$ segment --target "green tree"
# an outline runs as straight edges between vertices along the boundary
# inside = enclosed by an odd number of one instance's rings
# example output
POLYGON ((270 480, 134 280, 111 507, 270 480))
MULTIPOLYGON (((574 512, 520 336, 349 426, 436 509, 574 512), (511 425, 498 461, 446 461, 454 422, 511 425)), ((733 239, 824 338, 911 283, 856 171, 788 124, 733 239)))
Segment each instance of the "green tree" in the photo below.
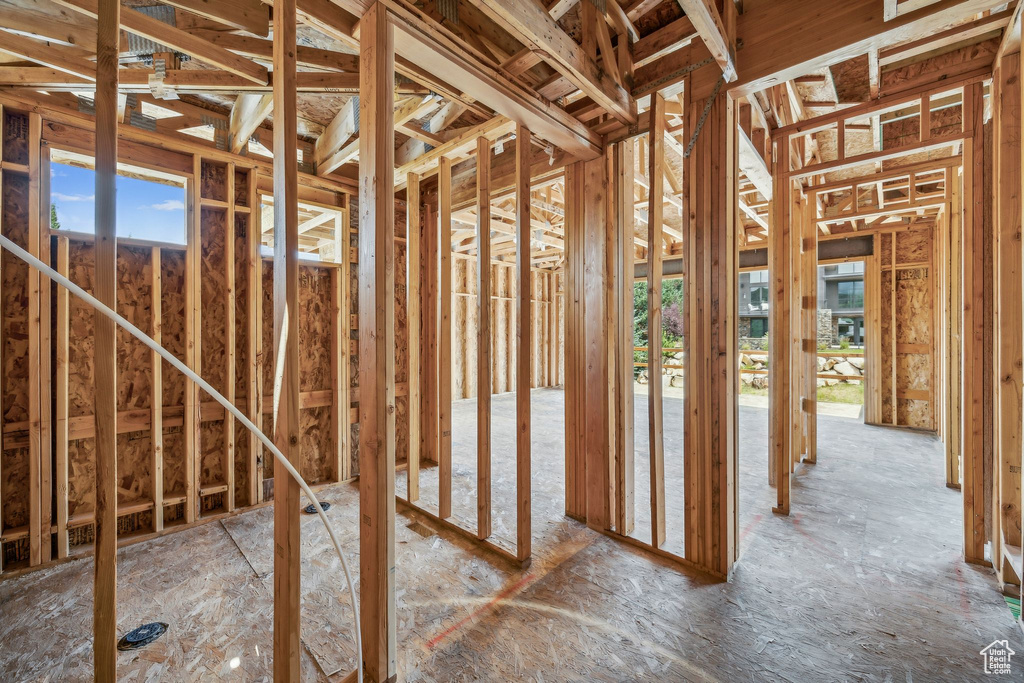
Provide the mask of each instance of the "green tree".
POLYGON ((57 216, 55 204, 51 203, 50 220, 50 226, 52 230, 57 230, 61 229, 61 225, 57 216))

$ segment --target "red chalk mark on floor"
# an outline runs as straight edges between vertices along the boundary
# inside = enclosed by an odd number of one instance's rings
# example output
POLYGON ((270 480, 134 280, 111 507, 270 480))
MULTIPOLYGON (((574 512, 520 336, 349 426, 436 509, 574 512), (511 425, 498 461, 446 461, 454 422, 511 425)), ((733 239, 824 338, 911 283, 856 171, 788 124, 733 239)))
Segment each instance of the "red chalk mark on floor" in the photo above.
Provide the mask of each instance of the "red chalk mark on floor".
POLYGON ((501 591, 485 604, 481 606, 462 619, 448 627, 428 641, 427 648, 433 648, 450 635, 467 624, 475 621, 482 614, 493 609, 498 604, 523 587, 534 579, 534 575, 531 573, 524 576, 517 581, 501 591))
POLYGON ((963 574, 963 567, 962 562, 964 561, 959 553, 956 553, 954 561, 956 564, 955 571, 960 598, 960 612, 965 616, 970 616, 970 602, 967 595, 965 578, 963 574))
POLYGON ((793 521, 793 526, 798 532, 811 541, 811 543, 823 552, 834 557, 835 557, 835 553, 830 549, 819 542, 817 538, 803 529, 800 520, 800 514, 795 512, 790 516, 793 521))
POLYGON ((753 528, 759 524, 764 517, 760 514, 755 514, 751 521, 749 522, 741 532, 740 541, 742 543, 753 528))

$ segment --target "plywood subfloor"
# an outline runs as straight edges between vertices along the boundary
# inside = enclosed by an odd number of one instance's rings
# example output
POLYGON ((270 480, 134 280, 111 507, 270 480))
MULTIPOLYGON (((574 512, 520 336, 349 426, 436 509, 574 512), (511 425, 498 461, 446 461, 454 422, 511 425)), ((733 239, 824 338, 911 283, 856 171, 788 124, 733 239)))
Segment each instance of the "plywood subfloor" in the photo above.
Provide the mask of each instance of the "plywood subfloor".
MULTIPOLYGON (((980 648, 1005 637, 1016 650, 1024 644, 988 570, 964 564, 960 558, 960 496, 944 486, 939 442, 925 435, 871 427, 840 418, 819 417, 819 465, 799 468, 793 486, 793 514, 787 518, 772 516, 773 491, 766 486, 766 411, 741 406, 741 558, 730 584, 722 584, 685 571, 562 517, 561 391, 534 391, 534 564, 519 571, 414 514, 399 514, 397 529, 399 675, 406 680, 913 680, 966 680, 981 676, 980 648)), ((171 624, 162 640, 139 652, 118 654, 121 680, 269 680, 271 669, 272 509, 264 508, 122 549, 119 553, 119 632, 154 619, 171 624)), ((91 680, 91 560, 85 558, 0 581, 0 680, 91 680)), ((303 517, 303 676, 308 681, 338 680, 351 666, 350 614, 341 571, 316 517, 303 517)), ((495 448, 495 532, 507 539, 515 538, 508 441, 495 448)), ((353 566, 357 565, 356 486, 338 485, 323 490, 353 566)), ((475 457, 462 438, 475 433, 473 402, 455 405, 455 492, 475 474, 475 457)), ((494 398, 496 442, 514 407, 512 396, 494 398)), ((456 511, 471 523, 476 502, 456 494, 456 511)), ((436 469, 423 472, 425 506, 436 493, 436 469)), ((682 456, 674 436, 666 441, 666 460, 682 456)), ((676 412, 666 401, 666 423, 676 412)))

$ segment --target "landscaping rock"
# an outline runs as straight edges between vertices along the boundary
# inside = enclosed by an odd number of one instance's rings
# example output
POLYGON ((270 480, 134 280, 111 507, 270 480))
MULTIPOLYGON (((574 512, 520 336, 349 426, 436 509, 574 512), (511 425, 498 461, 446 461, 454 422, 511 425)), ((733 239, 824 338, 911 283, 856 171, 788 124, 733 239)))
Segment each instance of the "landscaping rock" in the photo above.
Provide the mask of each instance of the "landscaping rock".
POLYGON ((751 386, 758 389, 764 389, 768 387, 768 375, 756 375, 752 381, 751 386))
POLYGON ((756 370, 760 370, 764 369, 764 364, 760 362, 756 362, 752 368, 756 370))
POLYGON ((843 361, 836 364, 832 369, 835 373, 847 376, 855 376, 859 377, 861 374, 859 370, 847 361, 843 361))
POLYGON ((826 371, 830 371, 837 363, 836 358, 829 357, 825 359, 823 370, 826 371))
POLYGON ((684 386, 685 382, 684 378, 681 376, 673 376, 670 381, 670 387, 682 388, 684 386))
POLYGON ((832 379, 824 379, 825 386, 829 387, 834 386, 840 383, 840 380, 832 379))
POLYGON ((750 366, 753 364, 751 358, 746 354, 740 353, 740 362, 742 366, 750 366))
POLYGON ((863 357, 851 356, 846 359, 847 362, 859 370, 863 371, 865 365, 865 361, 863 357))
POLYGON ((817 372, 823 372, 825 367, 826 359, 819 356, 817 358, 817 372))
POLYGON ((745 385, 751 385, 753 380, 757 376, 750 373, 740 373, 740 379, 741 383, 745 385))
POLYGON ((821 378, 817 378, 816 382, 816 386, 820 388, 826 386, 826 380, 821 378))

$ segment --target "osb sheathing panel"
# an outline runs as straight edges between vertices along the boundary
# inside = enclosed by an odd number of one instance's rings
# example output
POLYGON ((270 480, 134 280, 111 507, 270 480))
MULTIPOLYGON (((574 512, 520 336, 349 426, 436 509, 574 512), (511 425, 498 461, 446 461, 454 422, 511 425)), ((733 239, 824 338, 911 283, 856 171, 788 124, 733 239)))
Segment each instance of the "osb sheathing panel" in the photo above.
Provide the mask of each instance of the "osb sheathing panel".
POLYGON ((302 464, 301 475, 311 484, 327 480, 331 477, 334 450, 333 449, 334 442, 331 436, 331 406, 308 408, 300 412, 301 439, 300 444, 300 460, 302 464))
MULTIPOLYGON (((149 249, 119 247, 117 262, 117 308, 119 313, 138 328, 149 331, 152 324, 151 258, 149 249)), ((152 370, 149 349, 119 326, 117 330, 117 406, 119 411, 147 408, 151 407, 152 370)), ((148 432, 117 435, 117 450, 118 497, 121 502, 132 501, 152 496, 152 443, 148 432)))
POLYGON ((4 111, 3 138, 3 160, 15 163, 28 164, 28 116, 20 113, 4 111))
MULTIPOLYGON (((273 479, 274 475, 274 463, 275 457, 267 448, 263 447, 263 479, 273 479)), ((274 417, 272 413, 264 413, 262 417, 262 422, 261 427, 263 432, 273 439, 273 431, 274 417)))
MULTIPOLYGON (((93 415, 93 384, 94 310, 77 297, 71 296, 69 300, 68 395, 69 415, 73 417, 93 415)), ((70 441, 68 451, 69 470, 68 479, 68 496, 69 514, 74 514, 78 510, 93 510, 95 502, 95 445, 92 438, 70 441)), ((91 294, 93 287, 94 257, 92 244, 71 241, 69 245, 69 279, 91 294)))
MULTIPOLYGON (((5 250, 3 254, 2 269, 3 293, 3 358, 4 366, 3 389, 4 423, 23 421, 29 419, 28 404, 28 294, 27 283, 29 268, 25 263, 5 250)), ((3 204, 2 233, 20 246, 28 248, 28 179, 22 175, 4 172, 3 177, 3 204)))
MULTIPOLYGON (((263 354, 263 388, 264 402, 266 406, 273 406, 274 351, 273 308, 273 264, 268 261, 262 261, 262 283, 261 330, 263 354)), ((274 455, 263 446, 263 476, 268 479, 273 477, 274 467, 274 455)), ((272 413, 264 413, 262 429, 270 438, 274 438, 272 413)))
POLYGON ((234 204, 237 206, 248 206, 248 187, 247 183, 248 175, 247 171, 240 169, 235 169, 234 196, 234 204))
POLYGON ((933 248, 933 232, 930 228, 923 230, 914 230, 899 234, 896 241, 896 259, 898 265, 929 263, 933 248))
MULTIPOLYGON (((225 268, 226 210, 209 208, 202 210, 201 229, 201 264, 200 268, 201 300, 201 376, 222 394, 225 390, 226 351, 225 316, 226 287, 225 268)), ((201 413, 200 447, 201 451, 200 480, 201 485, 221 484, 226 480, 223 465, 224 443, 223 420, 207 421, 201 413)), ((203 163, 203 196, 217 192, 215 179, 223 180, 224 167, 203 163)), ((214 399, 201 391, 201 401, 208 402, 214 399)))
MULTIPOLYGON (((76 297, 69 297, 70 334, 69 339, 69 414, 74 417, 93 415, 94 310, 76 297)), ((120 245, 117 251, 117 309, 120 315, 144 331, 151 330, 152 323, 151 255, 149 249, 120 245)), ((152 370, 149 350, 125 331, 117 328, 117 410, 122 411, 151 408, 152 370)), ((153 484, 152 461, 152 441, 147 431, 117 435, 118 498, 121 503, 151 497, 153 484)), ((95 446, 92 437, 69 442, 69 511, 93 509, 94 501, 95 446)), ((92 244, 72 241, 69 245, 69 278, 87 291, 92 292, 95 256, 92 244)), ((183 465, 183 456, 165 451, 165 478, 174 481, 183 465)), ((177 340, 173 334, 163 340, 173 349, 177 340)), ((165 363, 169 375, 178 374, 165 363)), ((172 257, 170 269, 172 282, 174 265, 172 257)))
POLYGON ((305 392, 327 389, 332 387, 330 354, 332 327, 333 323, 331 281, 329 269, 313 267, 299 267, 299 347, 300 391, 305 392))
POLYGON ((68 505, 69 515, 73 515, 80 511, 92 511, 95 507, 95 443, 93 438, 71 440, 68 445, 69 470, 68 475, 68 505))
MULTIPOLYGON (((407 275, 406 242, 395 242, 395 343, 396 353, 395 364, 396 384, 408 382, 409 361, 408 363, 408 336, 407 275)), ((406 462, 409 449, 408 435, 409 431, 408 396, 396 396, 396 462, 406 462)), ((395 224, 405 226, 406 216, 404 210, 401 214, 401 223, 395 224)))
POLYGON ((202 163, 200 185, 202 198, 214 199, 221 201, 225 201, 228 199, 226 195, 227 189, 227 165, 213 162, 205 161, 202 163))
MULTIPOLYGON (((932 306, 931 285, 926 268, 897 270, 896 298, 897 302, 896 318, 897 322, 896 339, 897 343, 932 345, 932 306)), ((897 395, 909 390, 932 391, 932 359, 930 354, 898 354, 896 369, 897 395)), ((899 423, 916 428, 934 429, 930 401, 904 399, 898 399, 899 423)), ((902 235, 897 241, 897 254, 901 250, 902 235)))
POLYGON ((236 363, 234 380, 235 384, 236 399, 245 397, 247 393, 249 373, 248 340, 248 271, 249 265, 248 248, 246 243, 249 216, 242 214, 235 214, 234 250, 235 254, 235 279, 234 283, 235 297, 235 353, 236 363))
MULTIPOLYGON (((314 267, 300 267, 299 274, 300 327, 299 342, 300 391, 317 391, 332 388, 330 351, 333 322, 331 278, 329 269, 314 267)), ((330 477, 336 457, 330 426, 331 406, 301 410, 300 418, 303 432, 302 447, 303 476, 312 481, 322 481, 330 477)))
MULTIPOLYGON (((178 359, 184 361, 186 349, 185 328, 185 251, 165 249, 161 251, 161 344, 178 359)), ((186 491, 185 468, 186 464, 185 441, 181 434, 181 426, 164 429, 163 445, 164 494, 186 491)), ((184 406, 184 394, 187 381, 185 377, 164 360, 162 365, 163 407, 184 406)))
POLYGON ((152 443, 149 431, 120 434, 117 437, 117 478, 118 500, 120 504, 152 498, 152 470, 151 463, 152 443))
MULTIPOLYGON (((117 262, 117 312, 141 330, 150 330, 152 323, 152 299, 150 254, 148 249, 119 247, 117 262)), ((122 411, 150 407, 151 378, 152 374, 149 348, 118 326, 117 331, 118 388, 117 410, 122 411)))
MULTIPOLYGON (((350 351, 349 358, 349 377, 350 389, 358 388, 359 378, 358 331, 357 327, 358 323, 343 324, 343 329, 347 331, 350 351)), ((358 321, 358 264, 349 257, 344 258, 342 266, 349 279, 349 321, 358 321)), ((350 465, 353 476, 357 475, 359 471, 359 440, 360 426, 357 419, 350 426, 350 465)), ((357 253, 358 241, 357 226, 358 202, 354 195, 350 200, 349 209, 350 223, 349 250, 350 254, 357 253)), ((353 403, 351 407, 358 408, 358 403, 353 403)))
MULTIPOLYGON (((917 143, 920 138, 920 119, 917 115, 882 123, 882 129, 883 149, 893 149, 917 143)), ((961 105, 931 111, 931 136, 943 136, 960 132, 961 128, 961 105)), ((907 163, 902 158, 899 163, 907 163)))
MULTIPOLYGON (((882 124, 882 147, 887 150, 919 142, 920 119, 915 116, 882 124)), ((957 104, 931 112, 931 130, 933 138, 958 133, 961 128, 962 108, 957 104)), ((846 133, 846 157, 877 151, 872 130, 848 129, 846 133)), ((882 162, 883 170, 934 160, 948 158, 951 154, 950 148, 945 147, 924 152, 908 154, 882 162)), ((819 146, 819 154, 823 161, 837 159, 837 130, 833 127, 814 134, 819 146)), ((827 183, 874 174, 877 170, 872 162, 824 174, 827 183)))
POLYGON ((495 265, 492 271, 492 294, 495 298, 492 307, 492 332, 493 384, 495 393, 506 393, 514 390, 515 326, 515 300, 516 292, 515 271, 513 266, 495 265))
MULTIPOLYGON (((201 332, 202 376, 217 390, 223 392, 225 388, 225 309, 226 291, 224 250, 225 246, 226 212, 220 209, 204 209, 202 213, 200 278, 201 282, 201 332)), ((212 400, 204 391, 202 401, 212 400)))
POLYGON ((200 477, 199 481, 202 486, 208 486, 225 483, 223 465, 224 443, 223 420, 201 422, 200 443, 202 453, 200 477))
POLYGON ((834 93, 838 96, 838 101, 845 104, 867 102, 871 97, 869 65, 868 55, 864 54, 829 67, 835 89, 834 93))
MULTIPOLYGON (((165 249, 161 251, 161 344, 177 358, 184 362, 186 350, 185 311, 185 251, 165 249)), ((187 378, 164 360, 162 374, 164 406, 183 406, 187 378)))
MULTIPOLYGON (((2 392, 3 424, 28 420, 28 298, 27 281, 29 269, 21 260, 4 250, 2 255, 3 365, 2 392)), ((1 457, 3 511, 2 518, 4 527, 13 527, 27 524, 29 520, 29 448, 3 450, 1 457)), ((17 174, 3 173, 2 233, 21 246, 27 247, 28 231, 28 178, 17 174)))
MULTIPOLYGON (((882 270, 880 279, 881 285, 880 325, 881 329, 880 339, 881 353, 881 391, 882 407, 881 414, 883 422, 892 423, 893 416, 892 393, 892 376, 893 358, 891 341, 893 332, 891 323, 892 311, 892 270, 882 270)), ((887 240, 884 235, 882 241, 884 251, 887 240)))
POLYGON ((395 336, 396 358, 395 365, 396 383, 402 383, 408 381, 408 327, 406 257, 406 244, 400 242, 395 244, 395 290, 396 294, 395 309, 395 336))
POLYGON ((931 413, 930 402, 921 400, 912 399, 898 398, 897 403, 898 416, 899 424, 911 427, 923 429, 933 429, 933 424, 931 413))
POLYGON ((897 354, 896 370, 898 393, 908 390, 928 391, 931 387, 932 365, 930 354, 897 354))
MULTIPOLYGON (((330 349, 332 324, 330 272, 327 268, 300 265, 299 282, 300 320, 299 325, 300 392, 317 391, 331 388, 330 365, 330 349)), ((321 480, 329 476, 334 457, 333 442, 330 432, 330 406, 300 410, 300 421, 304 432, 302 444, 303 477, 309 471, 321 480)), ((262 330, 264 357, 269 361, 264 363, 264 401, 272 404, 274 371, 273 362, 273 265, 265 261, 263 265, 263 281, 262 330)), ((272 478, 274 456, 264 448, 264 478, 272 478)), ((264 430, 272 429, 273 414, 264 414, 264 430)))
MULTIPOLYGON (((249 261, 246 240, 248 228, 249 216, 245 214, 235 214, 234 248, 235 256, 235 354, 236 362, 234 382, 236 404, 245 407, 248 393, 248 383, 250 359, 248 353, 248 267, 249 261)), ((235 501, 238 506, 251 504, 248 493, 249 469, 248 461, 250 448, 249 433, 240 423, 235 422, 236 435, 234 457, 235 487, 235 501)), ((236 171, 236 204, 239 196, 238 178, 240 174, 236 171)), ((246 195, 243 183, 242 194, 246 195)))
POLYGON ((971 72, 979 68, 989 67, 992 63, 999 44, 999 36, 990 39, 903 66, 883 70, 880 77, 879 86, 882 95, 889 95, 904 91, 921 84, 929 83, 942 79, 954 80, 957 76, 971 72))
POLYGON ((898 269, 896 288, 896 344, 932 344, 932 334, 931 285, 926 268, 898 269))
POLYGON ((163 440, 163 453, 164 491, 165 495, 176 493, 184 494, 186 488, 185 465, 185 445, 182 428, 178 427, 164 429, 163 440))
POLYGON ((467 259, 457 258, 452 261, 452 346, 451 350, 452 390, 453 399, 458 400, 477 396, 476 368, 477 360, 477 336, 478 332, 477 313, 476 263, 467 259))
POLYGON ((262 261, 262 302, 261 309, 262 317, 261 324, 262 344, 264 357, 263 370, 264 396, 265 401, 271 401, 273 394, 274 361, 273 344, 274 339, 273 294, 273 264, 268 261, 262 261))

